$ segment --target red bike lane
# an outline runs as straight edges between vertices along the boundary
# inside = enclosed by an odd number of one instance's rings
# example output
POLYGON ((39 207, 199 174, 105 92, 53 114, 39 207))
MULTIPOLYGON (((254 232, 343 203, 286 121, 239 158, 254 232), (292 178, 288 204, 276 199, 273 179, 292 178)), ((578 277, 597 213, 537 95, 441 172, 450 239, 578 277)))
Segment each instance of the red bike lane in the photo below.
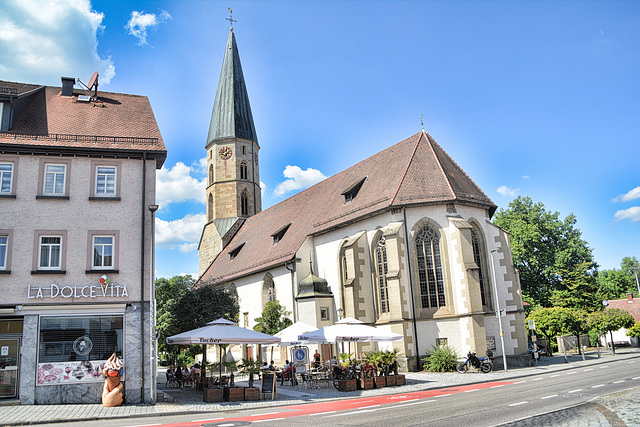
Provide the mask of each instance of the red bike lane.
POLYGON ((277 411, 268 413, 229 418, 213 418, 181 423, 161 424, 167 427, 189 427, 212 423, 243 422, 254 422, 290 418, 303 416, 329 414, 337 412, 358 409, 366 409, 383 405, 398 404, 406 402, 444 396, 474 390, 478 390, 503 385, 511 384, 515 381, 498 381, 484 383, 459 386, 421 391, 417 391, 392 395, 376 396, 338 400, 278 407, 273 409, 277 411))

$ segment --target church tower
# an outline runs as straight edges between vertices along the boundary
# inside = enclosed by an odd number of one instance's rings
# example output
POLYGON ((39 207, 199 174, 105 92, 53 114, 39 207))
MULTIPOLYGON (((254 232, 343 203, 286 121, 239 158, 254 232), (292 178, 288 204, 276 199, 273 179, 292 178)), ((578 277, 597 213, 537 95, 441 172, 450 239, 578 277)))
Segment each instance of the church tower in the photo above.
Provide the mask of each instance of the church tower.
POLYGON ((206 221, 199 245, 199 275, 203 273, 248 216, 261 211, 261 194, 258 163, 259 147, 248 96, 234 34, 231 28, 228 38, 213 108, 206 146, 207 156, 206 221))

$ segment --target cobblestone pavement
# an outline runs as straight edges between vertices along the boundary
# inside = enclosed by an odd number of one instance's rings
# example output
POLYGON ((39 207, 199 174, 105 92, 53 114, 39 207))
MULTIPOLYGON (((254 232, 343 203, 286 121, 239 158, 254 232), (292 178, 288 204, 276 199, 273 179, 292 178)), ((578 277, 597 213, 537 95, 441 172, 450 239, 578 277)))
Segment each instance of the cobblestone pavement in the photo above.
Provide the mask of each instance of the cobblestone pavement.
MULTIPOLYGON (((593 355, 588 355, 584 362, 580 356, 569 356, 569 364, 560 356, 542 358, 538 366, 511 369, 507 372, 498 371, 487 374, 470 372, 465 374, 451 373, 406 373, 407 384, 402 386, 345 393, 339 392, 332 387, 314 388, 305 389, 300 385, 294 387, 278 385, 278 398, 274 400, 266 400, 251 402, 206 403, 202 401, 202 394, 193 389, 164 389, 164 370, 158 375, 158 390, 168 395, 173 402, 159 402, 155 405, 125 405, 113 408, 105 408, 100 404, 72 405, 26 405, 0 406, 0 425, 14 425, 36 423, 86 420, 172 413, 224 411, 281 406, 307 402, 391 394, 441 388, 463 384, 502 380, 525 375, 537 375, 553 371, 577 368, 587 365, 610 362, 612 358, 607 354, 602 354, 602 358, 598 359, 593 355)), ((640 426, 640 389, 628 394, 616 393, 602 398, 595 402, 566 410, 566 413, 556 413, 544 415, 550 417, 548 422, 538 417, 534 420, 522 420, 508 425, 519 426, 531 425, 602 426, 617 425, 640 426), (611 414, 616 416, 626 424, 613 424, 611 414)), ((640 356, 638 349, 628 349, 615 355, 615 360, 640 356)), ((244 381, 238 381, 238 385, 243 385, 244 381)))
POLYGON ((529 418, 506 424, 500 427, 529 427, 534 426, 539 427, 543 426, 558 427, 609 427, 640 426, 640 388, 631 389, 606 395, 593 401, 566 409, 529 418))

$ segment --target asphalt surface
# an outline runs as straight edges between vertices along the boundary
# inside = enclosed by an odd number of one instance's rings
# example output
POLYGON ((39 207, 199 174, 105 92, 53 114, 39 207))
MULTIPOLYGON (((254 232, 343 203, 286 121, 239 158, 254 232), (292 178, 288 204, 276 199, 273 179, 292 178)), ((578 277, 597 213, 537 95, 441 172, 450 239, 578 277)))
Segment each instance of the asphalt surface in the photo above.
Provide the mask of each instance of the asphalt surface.
MULTIPOLYGON (((564 406, 543 414, 523 417, 517 421, 504 424, 510 426, 546 425, 575 426, 591 425, 598 426, 640 426, 640 392, 639 381, 631 381, 636 376, 640 381, 640 351, 636 348, 620 350, 615 357, 604 353, 600 359, 590 353, 584 362, 580 356, 570 356, 567 364, 562 356, 544 357, 538 366, 511 369, 507 372, 501 371, 485 374, 469 372, 465 374, 407 373, 407 385, 403 386, 346 393, 339 392, 332 388, 310 388, 279 386, 277 399, 246 402, 204 403, 200 394, 193 389, 165 389, 164 384, 164 372, 159 373, 158 391, 173 401, 159 402, 155 405, 125 405, 115 408, 104 408, 101 404, 85 405, 27 405, 0 406, 0 425, 67 423, 87 421, 111 420, 111 425, 121 425, 128 420, 129 425, 153 417, 155 423, 170 422, 171 416, 204 414, 203 419, 215 412, 216 416, 227 418, 233 413, 240 414, 244 411, 318 402, 344 401, 348 399, 410 393, 491 381, 506 381, 519 377, 530 377, 532 385, 534 377, 547 374, 570 375, 571 371, 599 370, 601 366, 613 360, 617 361, 626 360, 629 368, 629 382, 619 385, 620 390, 596 389, 588 402, 577 403, 567 401, 564 406)), ((399 423, 407 426, 412 423, 399 423)), ((564 381, 573 377, 566 376, 564 381)), ((360 424, 354 421, 352 425, 360 424)))

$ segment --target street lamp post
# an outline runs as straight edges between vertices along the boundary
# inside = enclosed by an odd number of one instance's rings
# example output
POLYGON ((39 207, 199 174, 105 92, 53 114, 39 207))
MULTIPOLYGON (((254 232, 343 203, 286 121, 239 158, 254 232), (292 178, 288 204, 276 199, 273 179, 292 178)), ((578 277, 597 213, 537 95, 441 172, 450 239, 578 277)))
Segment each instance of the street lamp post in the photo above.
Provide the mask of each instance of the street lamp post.
POLYGON ((495 307, 499 325, 501 346, 502 351, 503 363, 504 371, 507 372, 507 362, 505 350, 503 329, 501 317, 501 313, 497 285, 497 278, 493 256, 493 252, 498 252, 498 248, 491 251, 491 263, 493 275, 493 284, 495 299, 495 307))
MULTIPOLYGON (((155 286, 155 213, 158 209, 159 205, 154 204, 147 206, 152 218, 151 223, 151 267, 150 276, 151 280, 150 289, 150 303, 151 311, 150 322, 156 323, 156 309, 155 286)), ((158 334, 155 332, 153 339, 152 373, 152 377, 151 381, 152 385, 152 390, 155 390, 157 385, 158 347, 158 334)), ((157 331, 153 326, 152 330, 157 331)))
POLYGON ((638 272, 639 268, 634 268, 633 270, 635 274, 637 286, 638 288, 639 297, 640 295, 640 282, 638 278, 638 272))

